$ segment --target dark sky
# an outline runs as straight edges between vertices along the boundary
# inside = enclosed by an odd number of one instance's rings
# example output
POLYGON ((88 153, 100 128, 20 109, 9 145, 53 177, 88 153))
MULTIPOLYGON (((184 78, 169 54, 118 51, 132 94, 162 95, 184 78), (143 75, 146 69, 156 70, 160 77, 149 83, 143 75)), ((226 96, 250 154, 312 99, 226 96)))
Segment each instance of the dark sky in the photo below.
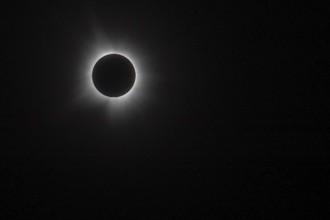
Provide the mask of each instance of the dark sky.
POLYGON ((62 219, 66 216, 72 216, 98 219, 105 216, 121 219, 133 218, 138 219, 184 219, 190 216, 202 219, 234 218, 250 216, 266 218, 278 215, 282 218, 295 218, 297 214, 311 218, 324 217, 328 199, 329 154, 327 147, 329 140, 329 29, 328 9, 318 4, 301 4, 297 1, 281 2, 222 1, 174 2, 78 1, 71 3, 36 1, 20 3, 7 1, 0 6, 1 42, 1 84, 2 96, 1 113, 2 141, 0 155, 0 214, 6 219, 30 218, 37 219, 62 219), (83 104, 76 104, 77 90, 81 86, 80 71, 91 48, 99 43, 93 37, 95 33, 103 33, 110 43, 122 42, 143 61, 149 78, 144 95, 110 117, 106 105, 88 100, 83 104))

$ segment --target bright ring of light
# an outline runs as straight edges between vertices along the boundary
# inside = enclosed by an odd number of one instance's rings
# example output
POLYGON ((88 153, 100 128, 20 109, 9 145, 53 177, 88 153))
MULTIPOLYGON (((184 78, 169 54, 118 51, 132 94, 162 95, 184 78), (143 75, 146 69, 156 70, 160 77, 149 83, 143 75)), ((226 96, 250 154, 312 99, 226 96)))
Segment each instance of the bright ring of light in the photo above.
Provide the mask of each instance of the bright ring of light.
POLYGON ((103 37, 95 41, 95 45, 90 44, 86 45, 81 61, 83 64, 78 71, 78 80, 80 81, 76 97, 80 104, 88 106, 85 107, 101 106, 105 105, 112 118, 118 118, 118 116, 124 116, 130 111, 139 109, 150 94, 146 91, 149 87, 151 77, 149 76, 147 81, 145 76, 148 72, 145 58, 143 55, 144 53, 140 53, 140 49, 135 47, 127 42, 117 42, 113 39, 113 43, 107 42, 110 40, 103 37), (132 88, 125 95, 118 97, 109 97, 102 94, 95 88, 92 78, 92 73, 94 66, 99 59, 108 54, 118 54, 123 56, 130 60, 134 67, 135 71, 135 82, 132 88), (112 117, 114 113, 116 117, 112 117))
POLYGON ((90 78, 89 82, 90 84, 89 86, 93 87, 93 91, 98 98, 106 99, 110 99, 112 101, 122 101, 131 99, 133 94, 134 94, 136 87, 140 86, 139 85, 139 72, 135 64, 134 59, 133 59, 129 56, 126 54, 115 52, 111 52, 113 53, 103 53, 100 55, 96 57, 93 60, 89 73, 89 78, 90 78), (92 72, 95 65, 98 60, 103 57, 111 54, 118 54, 123 56, 129 59, 132 63, 136 72, 135 81, 134 85, 133 86, 127 93, 122 96, 118 97, 109 97, 104 95, 98 91, 97 90, 94 85, 92 79, 92 72))

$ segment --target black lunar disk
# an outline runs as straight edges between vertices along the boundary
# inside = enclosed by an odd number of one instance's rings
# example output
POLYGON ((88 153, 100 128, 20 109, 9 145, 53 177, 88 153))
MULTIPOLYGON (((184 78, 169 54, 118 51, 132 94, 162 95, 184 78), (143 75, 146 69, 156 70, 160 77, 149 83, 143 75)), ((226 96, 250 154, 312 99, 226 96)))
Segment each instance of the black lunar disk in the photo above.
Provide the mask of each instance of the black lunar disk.
POLYGON ((127 93, 133 87, 135 80, 136 75, 134 67, 132 63, 125 57, 121 55, 117 54, 111 54, 104 56, 97 61, 93 69, 92 75, 92 79, 95 86, 98 91, 104 95, 110 97, 119 97, 127 93))

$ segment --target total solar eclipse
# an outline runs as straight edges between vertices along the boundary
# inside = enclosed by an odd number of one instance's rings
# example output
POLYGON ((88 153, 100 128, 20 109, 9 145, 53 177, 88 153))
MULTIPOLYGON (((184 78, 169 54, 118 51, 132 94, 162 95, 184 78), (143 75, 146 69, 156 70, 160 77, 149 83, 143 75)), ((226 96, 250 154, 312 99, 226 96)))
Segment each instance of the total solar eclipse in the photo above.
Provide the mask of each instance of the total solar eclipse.
POLYGON ((136 76, 135 69, 131 61, 124 56, 117 54, 109 54, 102 57, 96 62, 92 71, 92 77, 93 83, 97 90, 104 95, 110 97, 119 97, 124 95, 130 91, 134 84, 136 76))

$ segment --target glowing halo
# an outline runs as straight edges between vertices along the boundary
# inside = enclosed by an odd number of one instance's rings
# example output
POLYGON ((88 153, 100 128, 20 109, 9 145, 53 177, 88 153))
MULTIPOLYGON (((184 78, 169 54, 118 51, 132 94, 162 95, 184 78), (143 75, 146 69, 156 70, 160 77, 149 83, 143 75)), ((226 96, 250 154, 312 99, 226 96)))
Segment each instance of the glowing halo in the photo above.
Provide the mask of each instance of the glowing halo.
POLYGON ((112 101, 122 101, 131 97, 135 89, 139 82, 139 73, 137 68, 133 59, 125 54, 117 52, 113 52, 111 53, 104 53, 94 59, 93 60, 89 73, 91 75, 89 75, 91 86, 94 88, 95 92, 99 93, 101 96, 111 100, 112 101), (109 97, 104 95, 98 91, 97 90, 94 85, 91 77, 93 69, 97 61, 101 58, 107 55, 111 55, 112 54, 117 54, 125 57, 131 61, 135 70, 135 81, 133 87, 125 94, 119 97, 109 97))
POLYGON ((145 56, 142 56, 142 50, 131 44, 127 41, 119 38, 121 40, 110 40, 109 37, 97 35, 99 36, 85 45, 82 49, 82 56, 79 63, 79 67, 76 73, 78 81, 78 88, 75 93, 75 98, 78 104, 89 108, 95 106, 106 106, 107 112, 111 115, 115 114, 116 117, 125 115, 130 111, 141 108, 145 100, 149 98, 150 93, 146 91, 150 88, 150 82, 153 78, 149 76, 145 76, 152 71, 149 70, 150 67, 147 68, 145 56), (100 93, 95 87, 92 80, 92 72, 95 64, 99 59, 108 54, 118 54, 123 56, 130 60, 134 67, 135 71, 135 82, 132 88, 125 95, 118 97, 108 97, 100 93))

